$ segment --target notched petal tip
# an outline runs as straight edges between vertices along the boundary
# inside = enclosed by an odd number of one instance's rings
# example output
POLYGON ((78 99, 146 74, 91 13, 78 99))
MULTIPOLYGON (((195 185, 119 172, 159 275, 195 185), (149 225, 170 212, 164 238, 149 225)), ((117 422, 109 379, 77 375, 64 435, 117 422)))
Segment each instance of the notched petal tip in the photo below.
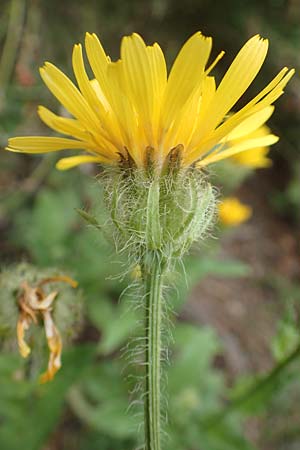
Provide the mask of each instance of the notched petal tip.
POLYGON ((146 48, 146 45, 143 39, 139 34, 134 32, 130 35, 124 36, 121 41, 121 58, 123 59, 125 55, 124 56, 124 52, 130 48, 133 49, 135 45, 140 46, 144 48, 146 48))
POLYGON ((40 119, 44 122, 43 118, 45 114, 47 114, 49 110, 45 107, 42 105, 38 105, 37 110, 37 114, 38 114, 40 119))
POLYGON ((86 48, 93 39, 94 39, 92 34, 88 32, 86 32, 84 42, 85 42, 85 46, 86 48))
POLYGON ((55 68, 56 70, 56 66, 52 63, 48 61, 45 61, 44 64, 43 68, 46 69, 55 68))
POLYGON ((4 150, 15 153, 23 153, 22 150, 20 150, 11 146, 8 146, 4 148, 4 150))
POLYGON ((204 35, 199 29, 198 31, 197 31, 192 35, 191 35, 189 39, 197 38, 206 39, 212 39, 212 37, 204 35))
POLYGON ((192 35, 188 40, 197 40, 206 41, 210 43, 211 46, 212 42, 212 38, 213 37, 204 35, 201 31, 198 31, 192 35))
POLYGON ((73 49, 73 56, 75 52, 82 51, 82 47, 81 43, 76 43, 78 44, 74 44, 73 49))
POLYGON ((45 82, 45 78, 49 76, 50 75, 49 73, 51 70, 60 71, 55 65, 48 61, 45 61, 43 65, 43 66, 40 67, 39 70, 40 75, 44 82, 45 82))
POLYGON ((254 35, 250 38, 249 38, 247 42, 256 41, 254 40, 261 41, 267 41, 268 43, 268 39, 266 38, 265 38, 258 33, 255 35, 254 35))
POLYGON ((8 144, 5 148, 5 150, 11 151, 14 152, 22 152, 22 150, 18 149, 19 145, 19 141, 20 142, 18 137, 13 137, 8 139, 8 144))
POLYGON ((43 78, 43 75, 46 69, 45 64, 45 63, 40 67, 39 68, 39 72, 42 78, 43 78))
POLYGON ((129 37, 135 38, 143 42, 144 42, 143 38, 142 37, 139 33, 135 32, 133 32, 129 37))
POLYGON ((254 46, 264 48, 264 51, 267 52, 268 50, 269 45, 269 41, 268 39, 263 37, 258 34, 255 35, 249 39, 248 39, 244 45, 244 47, 254 46))
POLYGON ((92 32, 93 33, 87 32, 85 34, 85 38, 88 39, 97 39, 98 41, 98 35, 97 37, 96 33, 92 32))

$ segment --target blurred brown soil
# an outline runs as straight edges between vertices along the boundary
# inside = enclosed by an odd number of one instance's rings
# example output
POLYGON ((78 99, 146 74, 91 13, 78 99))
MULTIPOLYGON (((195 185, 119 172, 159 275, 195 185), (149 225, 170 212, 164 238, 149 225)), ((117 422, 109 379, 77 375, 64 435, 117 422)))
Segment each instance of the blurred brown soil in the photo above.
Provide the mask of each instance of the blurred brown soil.
POLYGON ((271 190, 268 185, 269 179, 261 172, 252 177, 249 181, 245 183, 238 193, 240 199, 253 207, 253 216, 248 222, 235 228, 228 230, 221 239, 221 257, 226 265, 226 258, 236 258, 250 265, 251 273, 248 277, 235 279, 210 276, 205 279, 193 291, 189 302, 184 311, 184 316, 199 323, 212 325, 221 337, 223 342, 225 359, 224 363, 231 376, 243 374, 248 372, 267 370, 272 363, 269 350, 270 340, 275 332, 276 323, 284 307, 282 300, 278 298, 278 292, 272 284, 272 280, 277 277, 281 277, 291 282, 300 280, 300 231, 290 225, 273 212, 268 199, 268 194, 271 190))
MULTIPOLYGON (((230 384, 237 375, 244 375, 251 373, 262 373, 269 370, 273 364, 270 348, 270 342, 276 331, 276 325, 285 308, 284 301, 272 280, 279 278, 291 283, 300 281, 300 230, 275 214, 270 205, 269 192, 274 192, 270 187, 272 178, 261 171, 245 183, 238 193, 240 199, 253 207, 253 216, 250 221, 225 233, 221 240, 221 257, 226 265, 226 258, 237 258, 251 266, 251 274, 245 278, 224 278, 209 276, 195 288, 183 313, 183 317, 193 322, 210 325, 216 330, 221 339, 223 351, 216 361, 216 365, 224 369, 230 384)), ((262 423, 259 419, 249 421, 246 428, 246 434, 261 450, 279 450, 261 442, 262 423)))

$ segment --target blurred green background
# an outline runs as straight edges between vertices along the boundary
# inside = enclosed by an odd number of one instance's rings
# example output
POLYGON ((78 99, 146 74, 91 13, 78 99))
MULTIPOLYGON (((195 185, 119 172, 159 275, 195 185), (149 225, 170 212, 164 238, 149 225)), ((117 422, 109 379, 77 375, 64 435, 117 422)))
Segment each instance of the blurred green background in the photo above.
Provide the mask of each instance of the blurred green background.
MULTIPOLYGON (((296 68, 297 73, 277 104, 269 127, 282 138, 271 152, 273 167, 255 171, 238 170, 229 163, 212 170, 212 181, 221 186, 221 194, 235 195, 253 207, 253 216, 250 221, 234 229, 226 229, 218 224, 209 242, 194 251, 185 261, 186 277, 175 274, 171 284, 180 279, 178 289, 170 292, 169 302, 173 311, 173 337, 168 366, 168 420, 164 450, 296 450, 300 447, 299 314, 300 290, 300 81, 300 0, 234 0, 212 2, 207 0, 130 0, 81 0, 0 0, 0 146, 4 149, 8 136, 50 133, 36 115, 37 105, 43 104, 58 112, 58 105, 39 79, 38 68, 46 60, 52 61, 72 77, 71 54, 73 44, 84 41, 85 31, 96 32, 111 58, 118 58, 121 36, 138 31, 148 43, 159 41, 170 64, 183 42, 198 29, 214 38, 214 57, 224 48, 226 54, 215 70, 216 78, 220 78, 243 43, 256 32, 270 39, 269 54, 259 77, 241 100, 241 105, 262 87, 285 65, 296 68)), ((100 221, 105 220, 101 207, 101 188, 95 178, 95 168, 87 166, 64 173, 54 170, 57 154, 33 157, 1 152, 0 177, 0 249, 2 272, 0 279, 0 447, 4 450, 128 450, 132 450, 139 445, 137 425, 142 420, 128 404, 135 399, 131 374, 140 370, 127 364, 125 348, 136 331, 136 313, 132 304, 132 290, 121 293, 131 280, 117 276, 124 271, 124 263, 98 230, 88 226, 75 209, 93 210, 100 221), (7 304, 12 301, 20 271, 24 273, 44 270, 71 274, 80 284, 80 295, 86 299, 84 323, 73 343, 64 349, 63 366, 53 382, 46 385, 37 384, 41 364, 35 364, 34 357, 23 362, 17 352, 16 339, 11 335, 9 347, 5 318, 7 304)), ((37 339, 44 340, 42 332, 37 339)))

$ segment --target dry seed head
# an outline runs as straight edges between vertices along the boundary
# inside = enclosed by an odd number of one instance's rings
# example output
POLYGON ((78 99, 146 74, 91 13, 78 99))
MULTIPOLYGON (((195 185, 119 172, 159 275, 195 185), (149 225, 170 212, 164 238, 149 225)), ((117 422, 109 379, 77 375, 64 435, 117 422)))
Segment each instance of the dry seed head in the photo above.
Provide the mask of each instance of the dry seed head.
MULTIPOLYGON (((67 347, 76 336, 80 330, 83 323, 83 297, 80 289, 73 289, 70 285, 60 282, 68 277, 61 276, 61 272, 56 269, 39 269, 27 263, 22 263, 2 270, 0 274, 0 350, 3 352, 14 352, 18 353, 17 336, 17 325, 20 320, 22 309, 20 306, 20 301, 23 297, 24 293, 24 285, 34 287, 44 282, 42 286, 43 292, 48 297, 55 292, 57 293, 57 298, 51 307, 51 315, 56 326, 60 333, 64 347, 67 347), (48 281, 55 278, 57 282, 48 283, 48 281)), ((30 376, 36 376, 44 367, 47 362, 49 354, 43 322, 37 313, 36 318, 37 323, 27 329, 25 335, 26 341, 32 350, 30 357, 30 376)), ((28 312, 27 305, 23 304, 28 312)))

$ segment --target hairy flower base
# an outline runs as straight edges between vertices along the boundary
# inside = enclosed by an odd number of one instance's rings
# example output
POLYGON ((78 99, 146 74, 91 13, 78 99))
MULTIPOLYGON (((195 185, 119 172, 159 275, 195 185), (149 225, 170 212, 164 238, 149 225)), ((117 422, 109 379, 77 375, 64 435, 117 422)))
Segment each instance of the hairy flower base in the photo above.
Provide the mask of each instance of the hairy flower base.
POLYGON ((206 180, 202 172, 195 168, 183 169, 178 169, 173 165, 169 171, 162 176, 158 176, 153 172, 144 170, 117 168, 107 170, 104 177, 105 193, 105 202, 115 228, 116 241, 120 251, 127 250, 131 258, 133 264, 142 263, 146 253, 150 251, 159 251, 166 261, 183 256, 189 249, 193 243, 204 237, 212 224, 215 216, 215 197, 213 188, 206 180))

